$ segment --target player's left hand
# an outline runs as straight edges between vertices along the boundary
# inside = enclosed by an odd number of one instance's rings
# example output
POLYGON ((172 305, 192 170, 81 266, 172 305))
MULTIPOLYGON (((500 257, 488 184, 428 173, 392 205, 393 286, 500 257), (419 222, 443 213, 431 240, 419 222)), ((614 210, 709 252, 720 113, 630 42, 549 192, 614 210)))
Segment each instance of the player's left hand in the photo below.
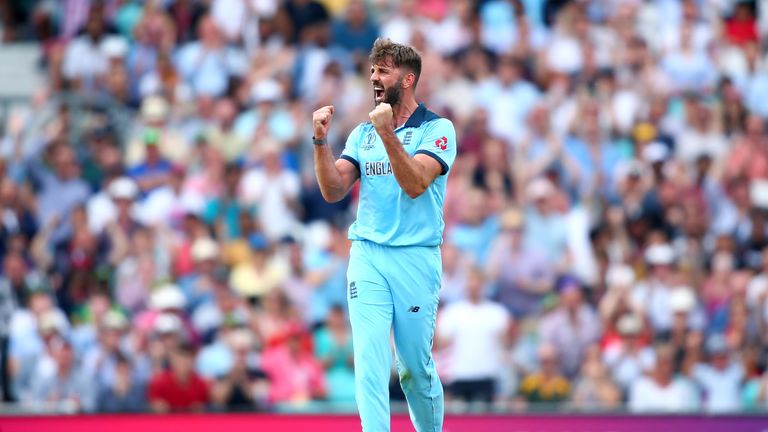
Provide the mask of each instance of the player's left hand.
POLYGON ((390 104, 382 102, 375 107, 374 110, 369 113, 369 117, 373 125, 377 131, 388 130, 392 129, 393 112, 390 104))

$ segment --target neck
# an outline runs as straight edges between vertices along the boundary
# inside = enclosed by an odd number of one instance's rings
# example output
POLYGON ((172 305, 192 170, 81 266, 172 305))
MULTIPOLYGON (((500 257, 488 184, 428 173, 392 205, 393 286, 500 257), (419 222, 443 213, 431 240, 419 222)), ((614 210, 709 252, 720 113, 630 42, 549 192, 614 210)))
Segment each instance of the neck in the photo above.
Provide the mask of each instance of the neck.
POLYGON ((401 102, 393 107, 393 120, 394 124, 393 127, 396 128, 404 124, 413 113, 418 107, 418 103, 416 102, 415 98, 405 98, 401 102))

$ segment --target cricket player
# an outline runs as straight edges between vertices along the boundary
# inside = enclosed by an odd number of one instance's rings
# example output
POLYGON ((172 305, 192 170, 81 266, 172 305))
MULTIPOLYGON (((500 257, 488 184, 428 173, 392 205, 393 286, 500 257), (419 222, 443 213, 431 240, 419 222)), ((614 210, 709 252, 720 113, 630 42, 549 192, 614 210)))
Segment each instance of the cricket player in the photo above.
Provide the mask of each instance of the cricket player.
POLYGON ((443 391, 431 354, 442 269, 440 246, 444 229, 443 208, 447 176, 456 154, 456 139, 453 124, 417 103, 414 92, 421 72, 421 57, 412 47, 395 43, 387 39, 377 39, 370 54, 372 88, 375 106, 369 114, 370 121, 359 125, 351 132, 341 156, 337 161, 325 141, 335 111, 333 106, 322 107, 313 113, 315 169, 322 194, 330 203, 342 199, 358 179, 361 183, 357 218, 348 231, 352 241, 348 278, 348 303, 353 336, 357 403, 364 432, 390 431, 389 391, 388 386, 392 361, 390 334, 394 332, 396 363, 401 385, 406 396, 412 422, 418 432, 435 432, 443 430, 443 391))

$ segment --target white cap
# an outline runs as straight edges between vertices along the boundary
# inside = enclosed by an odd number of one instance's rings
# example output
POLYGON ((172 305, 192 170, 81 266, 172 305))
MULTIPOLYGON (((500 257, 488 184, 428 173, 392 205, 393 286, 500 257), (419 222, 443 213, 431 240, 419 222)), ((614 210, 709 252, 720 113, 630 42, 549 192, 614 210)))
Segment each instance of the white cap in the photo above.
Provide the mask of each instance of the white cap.
POLYGON ((41 315, 38 322, 38 328, 41 333, 49 333, 53 331, 62 334, 67 328, 67 324, 66 317, 62 314, 55 310, 49 310, 41 315))
POLYGON ((315 222, 308 225, 304 233, 304 240, 307 248, 314 250, 325 250, 331 245, 332 235, 330 226, 327 222, 321 221, 315 222))
POLYGON ((154 322, 154 331, 158 333, 179 333, 182 329, 182 324, 181 320, 177 315, 169 313, 164 313, 157 316, 154 322))
POLYGON ((635 282, 635 273, 632 267, 622 264, 618 265, 614 265, 609 268, 606 274, 606 284, 609 288, 628 287, 635 282))
POLYGON ((215 259, 219 256, 219 246, 214 240, 208 237, 203 237, 195 240, 192 245, 191 250, 191 256, 193 260, 197 262, 215 259))
POLYGON ((145 98, 142 103, 141 108, 141 116, 144 121, 149 122, 156 122, 165 120, 169 112, 169 107, 167 101, 162 97, 153 95, 145 98))
POLYGON ((641 318, 635 314, 628 313, 621 316, 617 324, 617 329, 620 334, 625 335, 636 335, 642 331, 643 324, 641 318))
POLYGON ((645 258, 648 263, 652 265, 668 265, 673 263, 675 259, 675 253, 673 248, 668 244, 656 244, 647 248, 645 252, 645 258))
POLYGON ((283 95, 283 90, 279 82, 273 79, 265 79, 252 86, 251 93, 251 97, 255 103, 272 102, 282 99, 283 95))
POLYGON ((102 319, 102 323, 103 327, 110 329, 121 330, 127 327, 128 321, 125 316, 121 313, 115 310, 111 310, 106 312, 106 313, 102 319))
POLYGON ((554 188, 549 180, 542 178, 537 178, 529 183, 526 189, 526 193, 530 200, 535 200, 551 196, 554 192, 554 188))
POLYGON ((124 57, 127 53, 129 48, 128 43, 123 37, 115 36, 110 36, 105 39, 100 45, 100 50, 103 55, 108 58, 120 58, 124 57))
POLYGON ((670 152, 668 147, 662 143, 657 141, 654 141, 645 146, 642 152, 642 156, 645 161, 649 163, 653 163, 660 162, 667 160, 669 156, 670 152))
POLYGON ((151 294, 150 301, 150 308, 160 310, 169 309, 183 309, 186 303, 184 295, 179 287, 173 284, 167 284, 158 288, 151 294))
POLYGON ((128 177, 120 177, 109 183, 108 192, 113 199, 125 199, 132 200, 139 194, 139 188, 135 181, 128 177))
POLYGON ((683 286, 674 288, 670 293, 669 300, 669 307, 674 312, 688 312, 692 311, 696 304, 696 298, 694 292, 690 287, 683 286))
POLYGON ((750 200, 753 206, 762 209, 768 209, 768 180, 753 180, 750 184, 749 191, 750 200))

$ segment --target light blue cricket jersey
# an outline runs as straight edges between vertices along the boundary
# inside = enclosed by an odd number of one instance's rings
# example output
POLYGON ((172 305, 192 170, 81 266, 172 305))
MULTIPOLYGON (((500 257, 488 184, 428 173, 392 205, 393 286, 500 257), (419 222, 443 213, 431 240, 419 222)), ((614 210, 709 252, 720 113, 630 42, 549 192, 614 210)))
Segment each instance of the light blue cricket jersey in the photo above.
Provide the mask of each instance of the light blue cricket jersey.
POLYGON ((394 131, 409 155, 425 154, 436 159, 442 165, 442 174, 419 196, 413 200, 402 190, 394 175, 383 143, 371 123, 360 124, 350 134, 341 157, 354 164, 360 171, 360 195, 356 221, 349 228, 349 240, 367 240, 384 246, 436 246, 441 244, 444 227, 443 212, 443 203, 446 191, 447 174, 456 157, 456 141, 455 130, 451 121, 440 117, 420 104, 406 123, 394 131))

